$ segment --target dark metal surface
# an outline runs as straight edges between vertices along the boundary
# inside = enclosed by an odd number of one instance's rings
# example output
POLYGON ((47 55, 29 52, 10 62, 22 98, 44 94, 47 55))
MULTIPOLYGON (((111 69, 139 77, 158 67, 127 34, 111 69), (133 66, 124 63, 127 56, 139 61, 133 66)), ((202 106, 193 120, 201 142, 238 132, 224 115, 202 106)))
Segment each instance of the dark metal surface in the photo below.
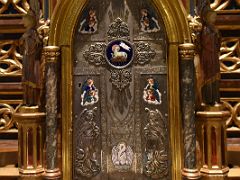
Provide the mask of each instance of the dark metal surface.
POLYGON ((165 179, 170 179, 171 175, 171 163, 169 143, 168 100, 166 52, 166 37, 163 24, 161 18, 156 14, 152 6, 144 1, 138 1, 133 4, 130 0, 122 1, 96 1, 89 2, 79 20, 79 24, 84 20, 84 14, 88 13, 92 6, 91 5, 95 4, 94 8, 98 25, 96 31, 93 33, 84 34, 80 32, 76 32, 74 43, 74 65, 73 74, 74 78, 73 87, 73 113, 73 159, 74 179, 85 179, 89 177, 94 180, 103 179, 111 179, 128 180, 139 179, 143 180, 160 178, 165 179), (133 47, 133 60, 126 66, 117 67, 116 65, 112 66, 106 61, 111 61, 110 54, 106 57, 107 47, 114 45, 115 41, 125 53, 116 54, 120 56, 128 54, 128 49, 133 47), (95 125, 88 128, 89 132, 94 129, 99 133, 87 143, 78 143, 85 141, 86 136, 82 137, 81 134, 85 134, 84 128, 89 122, 81 113, 92 112, 95 107, 94 118, 90 121, 95 125), (87 92, 89 92, 89 99, 93 98, 92 103, 82 106, 81 101, 82 97, 85 97, 87 92), (89 145, 92 149, 89 157, 79 152, 85 148, 89 149, 89 145), (154 146, 152 140, 150 135, 156 132, 159 139, 154 146), (90 86, 85 89, 85 84, 90 78, 95 84, 90 86), (144 21, 151 20, 151 27, 143 27, 144 21), (77 173, 83 169, 90 169, 89 174, 81 173, 77 173), (153 112, 155 119, 148 113, 146 113, 145 108, 149 108, 149 112, 153 112), (143 17, 142 9, 147 9, 148 15, 143 17), (76 159, 80 157, 82 163, 76 163, 76 159), (155 126, 150 123, 154 120, 155 126), (83 156, 89 159, 83 160, 83 156), (152 85, 150 81, 155 81, 152 85), (123 43, 119 42, 122 38, 123 43), (94 169, 92 165, 98 168, 94 169), (94 141, 94 145, 90 143, 94 141))

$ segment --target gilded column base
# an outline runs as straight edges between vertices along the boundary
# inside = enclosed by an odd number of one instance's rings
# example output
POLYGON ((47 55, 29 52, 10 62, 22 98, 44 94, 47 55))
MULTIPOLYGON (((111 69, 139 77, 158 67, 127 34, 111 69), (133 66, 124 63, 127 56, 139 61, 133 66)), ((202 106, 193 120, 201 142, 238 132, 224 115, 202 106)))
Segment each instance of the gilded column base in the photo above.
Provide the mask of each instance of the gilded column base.
POLYGON ((207 169, 209 168, 207 167, 203 167, 200 169, 201 173, 204 173, 206 177, 206 175, 212 176, 211 175, 217 176, 222 176, 220 175, 225 176, 226 176, 229 171, 229 167, 225 167, 219 168, 217 165, 216 169, 213 169, 214 167, 213 165, 212 169, 207 169))
POLYGON ((26 174, 26 175, 29 174, 39 174, 44 172, 44 168, 32 169, 32 167, 31 166, 27 166, 28 169, 25 169, 19 168, 19 173, 23 175, 26 174))
POLYGON ((184 179, 200 179, 201 177, 201 175, 198 169, 190 169, 184 168, 182 171, 182 175, 184 179))
POLYGON ((43 180, 42 174, 38 174, 40 175, 22 175, 17 179, 20 180, 43 180))
POLYGON ((199 126, 201 130, 200 137, 199 136, 201 149, 203 159, 200 171, 204 177, 203 179, 224 179, 229 171, 229 168, 227 167, 226 148, 226 120, 230 115, 229 111, 225 111, 222 104, 215 104, 214 106, 202 105, 202 111, 197 112, 199 122, 199 126))
POLYGON ((46 170, 44 175, 44 179, 48 179, 55 180, 61 179, 62 174, 61 173, 60 169, 58 168, 51 170, 46 170))
POLYGON ((36 177, 38 179, 44 171, 43 164, 43 137, 44 132, 43 132, 45 121, 45 113, 43 112, 39 112, 39 107, 37 106, 33 106, 29 107, 27 106, 23 106, 18 109, 16 113, 13 114, 13 118, 15 122, 16 120, 18 124, 18 146, 19 150, 18 155, 18 160, 19 170, 20 176, 24 176, 25 179, 32 177, 36 177))
POLYGON ((207 174, 203 173, 202 172, 202 176, 201 180, 226 180, 228 179, 227 174, 229 169, 228 168, 227 166, 226 168, 221 170, 221 172, 218 171, 220 170, 214 171, 215 170, 210 170, 210 173, 209 170, 205 169, 204 171, 208 171, 207 174))

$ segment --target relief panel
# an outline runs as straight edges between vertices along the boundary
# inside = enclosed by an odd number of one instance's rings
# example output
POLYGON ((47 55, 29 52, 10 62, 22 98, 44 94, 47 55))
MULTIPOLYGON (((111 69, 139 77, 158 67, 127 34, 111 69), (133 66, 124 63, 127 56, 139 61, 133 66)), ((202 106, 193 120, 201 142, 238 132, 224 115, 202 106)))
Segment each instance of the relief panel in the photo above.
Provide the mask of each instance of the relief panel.
POLYGON ((74 133, 73 152, 74 178, 90 178, 95 176, 99 174, 101 170, 101 119, 99 101, 99 96, 101 93, 99 72, 89 70, 89 69, 82 70, 82 73, 76 74, 75 78, 74 87, 74 116, 73 129, 74 133))
POLYGON ((123 1, 111 0, 109 1, 105 0, 101 1, 91 0, 86 7, 79 19, 74 42, 73 97, 74 120, 73 125, 73 167, 74 171, 73 175, 74 179, 97 179, 132 180, 137 178, 138 180, 163 179, 169 179, 171 175, 170 150, 169 151, 168 109, 167 88, 166 35, 162 20, 155 11, 151 4, 142 0, 135 2, 128 0, 123 1))

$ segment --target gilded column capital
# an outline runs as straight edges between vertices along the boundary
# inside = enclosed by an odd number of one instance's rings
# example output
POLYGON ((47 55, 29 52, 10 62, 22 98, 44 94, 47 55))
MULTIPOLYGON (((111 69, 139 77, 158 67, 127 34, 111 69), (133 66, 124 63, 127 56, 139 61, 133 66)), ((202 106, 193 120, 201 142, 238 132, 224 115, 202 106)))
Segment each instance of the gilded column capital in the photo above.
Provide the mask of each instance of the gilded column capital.
POLYGON ((187 18, 188 20, 189 30, 190 28, 192 42, 197 46, 198 41, 200 33, 202 30, 202 25, 200 16, 193 16, 189 15, 187 18))
POLYGON ((193 59, 195 55, 195 45, 191 43, 183 43, 185 44, 180 44, 179 47, 179 53, 182 60, 193 60, 193 59))
POLYGON ((51 62, 56 63, 59 55, 60 55, 60 48, 57 46, 47 46, 43 48, 43 53, 45 57, 46 63, 50 63, 51 62))

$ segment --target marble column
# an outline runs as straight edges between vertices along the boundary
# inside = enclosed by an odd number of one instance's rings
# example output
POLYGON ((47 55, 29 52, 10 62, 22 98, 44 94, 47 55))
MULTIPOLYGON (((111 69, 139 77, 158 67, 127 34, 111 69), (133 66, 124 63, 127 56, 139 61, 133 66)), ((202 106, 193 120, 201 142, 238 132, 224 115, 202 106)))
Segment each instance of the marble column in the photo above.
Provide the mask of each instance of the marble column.
POLYGON ((58 57, 60 53, 59 51, 59 47, 55 46, 47 46, 45 47, 44 48, 45 66, 46 84, 46 162, 45 179, 58 179, 61 175, 60 171, 58 167, 58 155, 57 148, 58 150, 57 143, 58 145, 57 138, 58 140, 57 130, 58 126, 57 117, 57 82, 58 84, 57 75, 57 67, 58 57))
POLYGON ((196 179, 200 178, 200 174, 197 168, 196 155, 196 133, 195 110, 195 73, 194 62, 195 46, 190 43, 187 43, 179 45, 179 52, 181 59, 180 63, 181 83, 181 108, 182 112, 183 130, 184 152, 184 167, 182 171, 182 174, 185 179, 196 179))

